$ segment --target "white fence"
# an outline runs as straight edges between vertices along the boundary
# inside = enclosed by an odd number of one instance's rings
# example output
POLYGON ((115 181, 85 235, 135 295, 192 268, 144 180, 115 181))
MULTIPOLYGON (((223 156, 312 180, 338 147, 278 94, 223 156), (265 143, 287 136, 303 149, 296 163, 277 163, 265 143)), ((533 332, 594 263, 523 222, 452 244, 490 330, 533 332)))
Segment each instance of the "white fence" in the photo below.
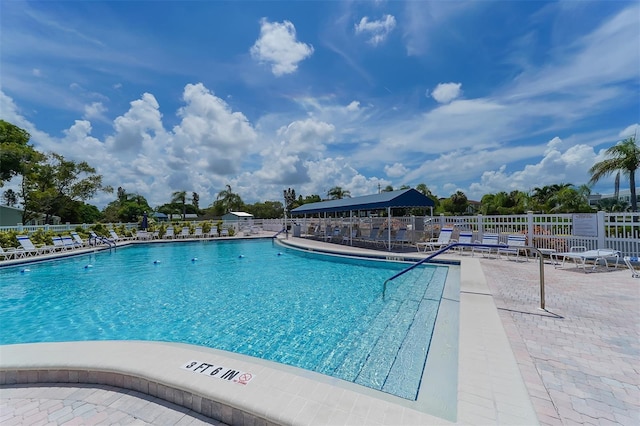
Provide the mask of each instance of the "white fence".
MULTIPOLYGON (((448 216, 424 217, 416 216, 391 218, 392 233, 404 227, 412 242, 424 241, 437 236, 442 228, 450 227, 454 229, 452 238, 457 239, 460 231, 472 231, 474 240, 480 241, 485 233, 498 233, 500 241, 506 243, 509 234, 523 234, 527 236, 527 243, 537 248, 552 249, 560 252, 567 251, 574 246, 583 246, 588 249, 607 248, 618 250, 625 256, 640 256, 640 213, 612 213, 598 212, 586 214, 539 214, 529 213, 521 215, 461 216, 448 216)), ((301 218, 292 219, 301 226, 303 234, 322 237, 328 231, 337 227, 357 229, 360 236, 367 236, 373 227, 379 228, 383 233, 390 221, 386 217, 301 218)))
MULTIPOLYGON (((475 240, 480 241, 484 233, 499 233, 501 241, 506 243, 509 234, 523 234, 527 236, 527 242, 537 248, 554 249, 558 251, 566 251, 573 246, 584 246, 588 249, 607 248, 618 250, 626 256, 640 256, 640 213, 611 213, 600 212, 585 214, 539 214, 475 216, 445 216, 425 217, 419 216, 391 217, 392 232, 405 227, 412 242, 424 241, 437 236, 442 228, 454 227, 453 238, 457 238, 461 230, 472 231, 475 240)), ((389 222, 387 217, 359 217, 325 218, 296 217, 288 219, 288 223, 303 236, 323 236, 327 229, 332 229, 336 227, 357 229, 359 236, 368 236, 372 227, 377 227, 383 232, 389 222)), ((0 227, 0 231, 14 231, 29 233, 42 229, 58 233, 69 232, 79 226, 87 230, 91 224, 67 224, 60 225, 6 226, 0 227)), ((267 231, 276 233, 283 229, 283 219, 251 219, 251 226, 267 231)), ((248 223, 243 221, 225 221, 222 227, 240 230, 248 223)), ((137 229, 139 223, 115 223, 105 224, 108 228, 124 226, 128 229, 137 229)), ((202 222, 190 222, 195 225, 202 222)))

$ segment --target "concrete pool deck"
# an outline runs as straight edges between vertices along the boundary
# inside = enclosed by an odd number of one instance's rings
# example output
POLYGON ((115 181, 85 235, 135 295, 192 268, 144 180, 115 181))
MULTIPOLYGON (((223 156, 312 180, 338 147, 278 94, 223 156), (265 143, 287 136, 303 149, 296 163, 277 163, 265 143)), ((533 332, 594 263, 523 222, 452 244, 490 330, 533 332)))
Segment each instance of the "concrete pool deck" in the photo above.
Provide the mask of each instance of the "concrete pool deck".
MULTIPOLYGON (((462 262, 461 275, 457 416, 457 424, 640 424, 639 333, 640 280, 632 278, 626 270, 585 274, 566 267, 563 271, 546 264, 547 311, 539 310, 538 264, 467 256, 443 255, 462 262)), ((0 397, 2 401, 0 422, 11 422, 24 413, 15 407, 19 399, 24 406, 37 400, 46 400, 47 388, 51 398, 60 398, 61 392, 52 383, 95 383, 133 390, 126 395, 137 400, 150 394, 156 404, 168 401, 231 424, 452 424, 446 420, 420 411, 408 401, 315 373, 238 355, 199 347, 151 342, 78 342, 56 344, 10 345, 0 347, 0 397), (255 378, 245 385, 209 377, 179 368, 188 360, 198 360, 254 374, 255 378)), ((337 245, 291 238, 298 243, 316 249, 360 250, 337 245)), ((202 420, 181 409, 180 422, 193 425, 202 420)), ((129 409, 130 420, 151 423, 129 409)), ((133 402, 126 406, 141 407, 133 402)))

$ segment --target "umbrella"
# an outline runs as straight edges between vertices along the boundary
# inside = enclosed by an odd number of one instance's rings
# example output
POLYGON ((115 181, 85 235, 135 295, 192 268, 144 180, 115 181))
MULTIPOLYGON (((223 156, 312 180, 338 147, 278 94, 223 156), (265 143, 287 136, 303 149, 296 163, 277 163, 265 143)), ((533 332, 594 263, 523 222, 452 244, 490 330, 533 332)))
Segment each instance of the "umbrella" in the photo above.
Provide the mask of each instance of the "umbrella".
POLYGON ((141 225, 141 229, 142 229, 146 230, 148 227, 148 219, 147 214, 148 213, 144 212, 141 225))

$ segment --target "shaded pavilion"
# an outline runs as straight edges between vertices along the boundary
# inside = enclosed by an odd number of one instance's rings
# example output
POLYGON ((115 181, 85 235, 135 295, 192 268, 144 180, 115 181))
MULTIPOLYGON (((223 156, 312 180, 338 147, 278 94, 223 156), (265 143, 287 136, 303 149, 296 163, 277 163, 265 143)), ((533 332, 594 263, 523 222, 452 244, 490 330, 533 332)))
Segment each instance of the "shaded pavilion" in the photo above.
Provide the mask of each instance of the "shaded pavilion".
POLYGON ((382 210, 386 211, 387 223, 387 237, 388 243, 387 247, 391 247, 391 233, 392 209, 397 208, 431 208, 431 213, 435 203, 431 199, 415 189, 409 187, 409 189, 385 192, 364 196, 324 201, 313 203, 305 204, 296 208, 291 211, 292 216, 322 215, 333 214, 349 212, 350 223, 353 216, 353 212, 368 211, 378 211, 382 210))

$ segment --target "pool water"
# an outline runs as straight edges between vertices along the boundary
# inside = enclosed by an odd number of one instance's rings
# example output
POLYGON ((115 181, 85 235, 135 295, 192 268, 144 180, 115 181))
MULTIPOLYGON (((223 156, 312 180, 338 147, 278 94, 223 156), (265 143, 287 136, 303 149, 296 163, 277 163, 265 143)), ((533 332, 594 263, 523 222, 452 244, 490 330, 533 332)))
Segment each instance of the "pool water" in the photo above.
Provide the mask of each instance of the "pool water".
POLYGON ((417 268, 390 283, 383 300, 382 289, 384 281, 408 265, 399 263, 350 259, 316 254, 278 247, 269 240, 197 242, 138 245, 64 259, 0 269, 0 344, 90 340, 146 340, 179 342, 205 346, 267 359, 336 377, 412 400, 416 398, 447 273, 447 267, 430 266, 417 268))

